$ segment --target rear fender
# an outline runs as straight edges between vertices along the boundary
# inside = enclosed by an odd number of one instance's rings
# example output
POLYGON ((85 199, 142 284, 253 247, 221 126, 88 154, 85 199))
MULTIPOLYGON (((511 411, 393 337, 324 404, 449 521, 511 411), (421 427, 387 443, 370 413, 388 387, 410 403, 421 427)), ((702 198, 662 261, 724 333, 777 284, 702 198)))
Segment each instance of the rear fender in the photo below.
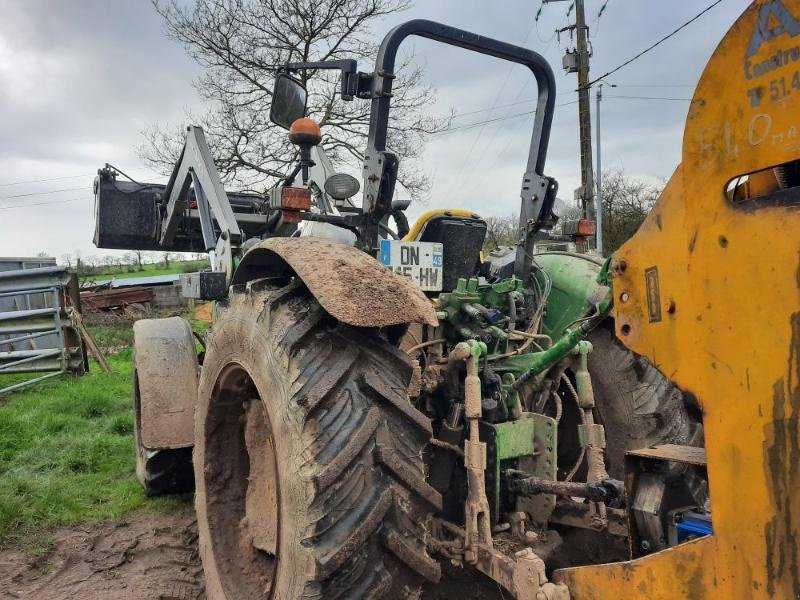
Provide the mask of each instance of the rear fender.
POLYGON ((241 285, 258 278, 297 275, 326 311, 341 322, 357 327, 382 327, 416 322, 436 326, 438 322, 432 303, 412 282, 388 270, 372 257, 354 247, 319 238, 304 237, 300 238, 272 238, 258 243, 246 253, 233 276, 232 285, 241 285))
POLYGON ((179 317, 138 320, 134 325, 134 353, 133 364, 136 377, 134 385, 138 385, 139 399, 135 417, 137 421, 141 445, 149 450, 178 448, 192 446, 194 439, 194 411, 198 387, 198 365, 194 337, 188 322, 179 317))

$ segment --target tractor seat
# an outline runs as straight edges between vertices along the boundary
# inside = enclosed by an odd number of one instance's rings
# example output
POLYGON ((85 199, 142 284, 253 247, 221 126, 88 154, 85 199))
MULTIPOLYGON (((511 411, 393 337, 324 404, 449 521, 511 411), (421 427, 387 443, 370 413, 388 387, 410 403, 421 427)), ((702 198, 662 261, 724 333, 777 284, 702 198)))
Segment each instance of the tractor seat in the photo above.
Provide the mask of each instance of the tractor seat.
POLYGON ((408 234, 404 239, 408 241, 439 242, 443 247, 443 292, 451 292, 456 286, 459 278, 467 278, 476 274, 480 261, 480 254, 486 234, 487 228, 486 222, 474 213, 460 209, 430 210, 420 216, 408 234))

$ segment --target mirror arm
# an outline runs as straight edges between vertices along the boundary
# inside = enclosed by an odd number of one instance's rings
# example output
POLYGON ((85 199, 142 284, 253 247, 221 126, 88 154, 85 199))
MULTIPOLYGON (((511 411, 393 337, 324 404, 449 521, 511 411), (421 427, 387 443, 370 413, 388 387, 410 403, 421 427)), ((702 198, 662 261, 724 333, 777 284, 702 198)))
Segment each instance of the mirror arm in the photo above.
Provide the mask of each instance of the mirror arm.
POLYGON ((363 98, 370 98, 369 93, 372 87, 372 80, 371 76, 357 72, 357 61, 353 59, 313 62, 300 62, 288 63, 282 68, 287 71, 294 71, 314 69, 320 69, 341 70, 341 97, 345 100, 352 100, 356 97, 363 98))

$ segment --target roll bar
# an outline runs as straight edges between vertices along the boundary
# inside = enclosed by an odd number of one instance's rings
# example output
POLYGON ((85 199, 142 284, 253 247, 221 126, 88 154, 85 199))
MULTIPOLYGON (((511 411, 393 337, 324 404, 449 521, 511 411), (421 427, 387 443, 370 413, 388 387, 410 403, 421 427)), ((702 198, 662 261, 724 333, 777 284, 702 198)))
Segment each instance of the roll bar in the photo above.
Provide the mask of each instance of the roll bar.
POLYGON ((365 227, 365 240, 368 245, 376 245, 378 233, 377 222, 391 212, 391 200, 397 168, 397 158, 386 150, 387 132, 396 57, 401 44, 408 36, 415 35, 529 67, 536 80, 538 89, 537 103, 526 168, 521 187, 521 204, 517 255, 514 273, 529 284, 535 232, 550 222, 552 207, 557 189, 557 183, 543 174, 555 104, 556 87, 553 72, 547 61, 537 52, 429 20, 417 19, 396 26, 383 39, 376 59, 374 72, 371 77, 371 109, 368 145, 364 161, 364 195, 363 210, 370 218, 365 227))
POLYGON ((414 35, 444 43, 526 66, 530 69, 537 81, 538 93, 535 120, 526 170, 543 174, 555 103, 555 79, 550 65, 541 55, 534 51, 429 20, 417 19, 396 26, 383 39, 376 59, 373 77, 373 94, 369 133, 369 143, 373 151, 384 151, 386 142, 396 55, 401 43, 409 36, 414 35))
POLYGON ((361 233, 360 244, 365 251, 375 252, 381 221, 393 211, 391 205, 399 163, 398 158, 386 148, 394 72, 398 48, 407 37, 414 35, 529 67, 536 80, 538 89, 537 104, 526 167, 521 186, 521 203, 517 257, 514 272, 529 284, 535 232, 554 223, 552 208, 557 189, 556 181, 543 175, 555 104, 555 80, 551 67, 541 55, 534 51, 429 20, 417 19, 396 26, 384 38, 379 49, 373 74, 359 73, 354 60, 288 63, 284 70, 319 69, 337 69, 341 71, 342 98, 349 101, 356 97, 371 100, 369 131, 363 167, 363 194, 362 215, 350 218, 361 233))

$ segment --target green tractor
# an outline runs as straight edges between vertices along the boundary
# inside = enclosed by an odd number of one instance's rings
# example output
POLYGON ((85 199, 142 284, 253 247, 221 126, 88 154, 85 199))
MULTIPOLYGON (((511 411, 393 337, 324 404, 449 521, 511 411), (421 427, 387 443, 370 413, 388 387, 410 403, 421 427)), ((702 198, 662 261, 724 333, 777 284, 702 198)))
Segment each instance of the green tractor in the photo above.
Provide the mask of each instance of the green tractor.
POLYGON ((299 153, 296 169, 266 195, 225 193, 200 128, 189 127, 184 150, 167 186, 123 181, 112 168, 102 169, 96 182, 96 243, 98 247, 208 252, 212 268, 180 277, 185 296, 215 301, 212 327, 199 354, 189 324, 178 317, 138 321, 135 326, 134 391, 138 475, 149 495, 195 489, 200 548, 209 598, 415 598, 423 582, 438 582, 445 563, 478 569, 519 599, 569 598, 567 588, 548 579, 555 568, 628 558, 631 523, 638 526, 636 554, 674 545, 665 510, 679 507, 701 514, 708 505, 702 468, 662 469, 655 481, 670 483, 655 511, 639 495, 625 494, 625 452, 662 443, 701 445, 703 428, 691 402, 648 362, 625 348, 614 336, 609 262, 587 254, 536 251, 535 240, 545 238, 557 219, 552 211, 558 184, 543 172, 555 101, 555 81, 548 63, 536 52, 429 21, 413 20, 395 28, 384 38, 372 73, 358 72, 355 61, 287 64, 276 77, 271 119, 286 128, 299 153), (529 67, 538 87, 538 104, 522 186, 517 246, 481 255, 487 225, 480 216, 457 208, 428 211, 411 228, 393 197, 399 158, 386 148, 395 59, 400 44, 412 34, 529 67), (369 135, 365 153, 362 203, 354 202, 360 182, 331 168, 318 125, 305 117, 306 91, 293 72, 324 68, 340 70, 343 99, 372 102, 369 135))

